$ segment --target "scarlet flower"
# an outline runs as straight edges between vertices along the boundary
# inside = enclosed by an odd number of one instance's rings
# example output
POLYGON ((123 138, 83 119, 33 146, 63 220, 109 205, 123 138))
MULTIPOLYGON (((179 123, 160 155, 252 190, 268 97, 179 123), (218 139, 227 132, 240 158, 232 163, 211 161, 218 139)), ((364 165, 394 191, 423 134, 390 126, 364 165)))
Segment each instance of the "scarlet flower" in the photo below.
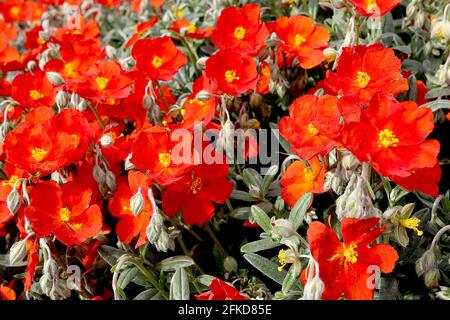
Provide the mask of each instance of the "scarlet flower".
POLYGON ((17 36, 17 32, 15 26, 11 24, 6 23, 4 19, 0 18, 0 29, 2 32, 0 35, 0 63, 7 63, 15 60, 19 58, 19 53, 17 49, 13 46, 9 44, 12 41, 16 40, 17 36))
POLYGON ((376 244, 369 247, 372 242, 376 240, 383 231, 384 227, 376 227, 381 219, 377 218, 360 219, 344 218, 341 222, 341 228, 343 243, 341 243, 333 229, 316 220, 309 225, 307 234, 312 256, 317 262, 319 266, 319 275, 325 286, 321 299, 330 300, 338 299, 343 294, 345 299, 354 300, 368 300, 373 298, 375 286, 369 286, 370 278, 374 272, 373 267, 377 267, 384 273, 392 272, 398 259, 398 255, 395 249, 387 244, 376 244))
POLYGON ((369 161, 374 169, 384 176, 391 176, 406 177, 411 175, 411 171, 421 168, 431 168, 435 166, 440 147, 438 140, 425 140, 434 128, 432 111, 426 107, 418 107, 414 102, 410 101, 399 103, 379 93, 375 95, 367 109, 363 111, 359 122, 352 122, 344 126, 341 138, 344 146, 354 153, 360 161, 369 161))
POLYGON ((250 56, 241 54, 233 50, 225 49, 217 52, 206 61, 206 76, 216 81, 219 91, 233 96, 247 92, 256 88, 256 84, 258 80, 257 67, 255 60, 250 56))
POLYGON ((151 218, 152 214, 152 207, 147 195, 149 187, 151 189, 151 180, 146 176, 144 174, 137 171, 129 171, 128 176, 128 183, 120 184, 114 195, 110 200, 109 205, 109 210, 113 216, 120 218, 120 220, 116 226, 116 232, 119 239, 125 244, 129 244, 134 237, 140 235, 136 243, 136 248, 144 244, 147 240, 146 233, 146 229, 151 218), (130 206, 130 199, 139 192, 140 192, 144 200, 144 206, 141 212, 136 217, 133 213, 130 206))
POLYGON ((23 281, 24 285, 24 291, 28 293, 31 289, 36 268, 39 263, 39 248, 38 241, 35 236, 34 239, 28 239, 26 243, 27 255, 27 266, 25 271, 26 275, 23 281))
POLYGON ((14 186, 15 186, 18 190, 21 185, 21 183, 16 183, 18 178, 17 176, 10 176, 12 177, 8 180, 0 181, 0 228, 7 223, 14 217, 13 215, 8 208, 7 203, 7 199, 12 190, 13 190, 14 186))
POLYGON ((169 185, 163 190, 162 207, 164 212, 169 216, 174 216, 181 210, 184 223, 190 224, 202 224, 208 222, 214 215, 215 209, 212 202, 222 204, 229 198, 233 188, 228 178, 228 165, 224 164, 215 164, 209 165, 203 164, 193 168, 192 172, 187 173, 176 183, 169 185))
POLYGON ((270 88, 269 83, 270 85, 271 73, 270 66, 268 62, 263 60, 260 64, 260 78, 259 78, 257 86, 256 91, 258 94, 263 95, 269 92, 270 88))
POLYGON ((13 289, 14 281, 12 281, 9 286, 5 285, 4 283, 0 284, 0 300, 16 300, 16 294, 14 290, 13 289))
POLYGON ((255 55, 263 48, 265 47, 265 42, 269 35, 266 25, 260 21, 260 6, 256 4, 247 4, 239 8, 235 6, 229 7, 223 10, 218 18, 216 27, 211 34, 211 39, 214 44, 221 49, 234 49, 234 51, 244 54, 255 55))
POLYGON ((303 159, 307 160, 317 155, 326 155, 336 146, 336 142, 330 138, 338 137, 340 126, 340 114, 337 103, 339 99, 328 95, 319 97, 312 95, 306 95, 298 98, 293 102, 289 109, 290 117, 284 117, 280 120, 279 129, 281 134, 292 146, 292 151, 298 155, 303 159))
POLYGON ((196 300, 248 300, 248 298, 244 296, 237 290, 233 287, 220 279, 214 278, 209 286, 211 290, 203 293, 195 295, 196 300))
POLYGON ((436 159, 436 164, 431 168, 424 168, 414 169, 410 171, 410 175, 405 177, 393 176, 392 174, 389 178, 397 184, 407 190, 412 191, 416 190, 437 198, 439 191, 439 182, 442 174, 438 159, 436 159))
POLYGON ((165 36, 153 39, 141 39, 137 41, 132 50, 132 55, 136 62, 136 68, 153 80, 170 80, 179 69, 187 63, 187 57, 179 50, 177 48, 170 37, 165 36))
POLYGON ((154 179, 156 183, 165 184, 172 183, 178 180, 192 165, 191 154, 184 154, 184 147, 179 144, 192 147, 191 136, 185 137, 181 137, 183 142, 173 141, 170 130, 162 126, 154 126, 141 132, 132 147, 132 155, 130 162, 142 171, 147 171, 150 178, 154 179), (181 150, 176 150, 176 146, 181 148, 181 150), (178 151, 181 153, 174 153, 178 151))
POLYGON ((128 77, 117 62, 113 61, 102 61, 93 66, 84 74, 82 79, 76 81, 77 87, 76 91, 81 96, 98 102, 103 101, 110 104, 116 104, 116 99, 120 99, 128 97, 132 90, 130 86, 132 82, 132 79, 128 77))
POLYGON ((135 32, 130 38, 125 45, 125 49, 133 46, 158 20, 158 16, 152 16, 148 21, 140 23, 135 26, 135 32))
POLYGON ((323 164, 316 157, 309 160, 308 165, 302 161, 295 161, 291 164, 289 166, 280 181, 282 187, 281 196, 290 207, 294 207, 298 200, 307 192, 316 193, 322 193, 324 190, 324 177, 327 169, 325 165, 323 164))
POLYGON ((338 66, 335 73, 328 71, 325 86, 335 94, 341 97, 354 97, 363 102, 369 103, 374 94, 381 91, 386 95, 394 97, 401 92, 408 90, 408 84, 406 79, 401 76, 401 62, 395 55, 393 49, 385 48, 380 43, 368 46, 358 46, 351 48, 344 48, 342 53, 338 60, 338 66))
MULTIPOLYGON (((286 54, 286 62, 290 65, 292 64, 294 59, 297 58, 301 67, 305 69, 310 69, 325 61, 325 56, 323 55, 323 51, 327 46, 330 37, 328 32, 324 27, 316 25, 311 18, 304 16, 292 16, 290 17, 282 17, 276 20, 274 27, 274 30, 279 38, 283 41, 280 46, 281 51, 286 54)), ((279 59, 282 59, 281 54, 279 59)))
POLYGON ((399 4, 400 4, 401 0, 349 0, 354 5, 356 10, 363 16, 383 16, 390 11, 399 4))
POLYGON ((189 20, 185 19, 178 19, 173 22, 171 27, 167 28, 177 33, 181 33, 183 28, 187 31, 184 35, 186 37, 194 39, 204 39, 209 38, 212 32, 213 28, 209 27, 205 29, 201 29, 197 27, 194 23, 190 23, 189 20))
POLYGON ((45 11, 46 7, 38 1, 30 0, 9 0, 0 2, 0 14, 4 17, 7 22, 18 22, 35 21, 40 20, 42 15, 45 11))
POLYGON ((30 191, 30 205, 25 208, 25 215, 30 220, 32 229, 39 237, 43 237, 54 234, 57 239, 68 246, 83 243, 85 240, 98 234, 102 227, 102 214, 97 204, 90 205, 92 193, 90 189, 79 183, 72 181, 60 186, 53 180, 40 182, 30 191))
POLYGON ((7 135, 4 146, 7 156, 5 168, 11 170, 10 174, 15 174, 15 172, 22 170, 31 175, 39 172, 42 176, 48 174, 63 166, 67 165, 82 158, 87 151, 88 143, 93 140, 94 134, 93 130, 82 113, 73 109, 65 109, 57 115, 53 117, 53 110, 48 107, 40 107, 28 113, 26 119, 7 135))
POLYGON ((46 74, 43 72, 38 72, 34 73, 28 72, 16 76, 12 82, 11 97, 22 106, 26 108, 35 108, 43 106, 53 106, 55 102, 56 91, 54 87, 47 78, 46 74))

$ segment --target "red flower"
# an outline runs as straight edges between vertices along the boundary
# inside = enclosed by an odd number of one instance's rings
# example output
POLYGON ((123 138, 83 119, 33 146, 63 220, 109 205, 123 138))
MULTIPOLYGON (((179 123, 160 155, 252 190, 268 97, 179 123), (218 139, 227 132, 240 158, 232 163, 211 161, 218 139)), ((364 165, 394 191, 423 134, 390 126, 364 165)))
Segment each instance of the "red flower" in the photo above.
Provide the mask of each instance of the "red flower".
POLYGON ((192 165, 192 156, 183 153, 182 149, 179 154, 175 154, 174 149, 177 144, 187 144, 191 147, 191 136, 187 137, 181 137, 183 142, 172 141, 170 130, 162 126, 155 126, 141 132, 132 147, 132 155, 130 162, 142 171, 148 171, 148 175, 158 183, 163 184, 171 183, 179 179, 192 165))
POLYGON ((174 216, 181 210, 184 222, 191 224, 202 224, 208 222, 214 215, 215 209, 212 202, 222 204, 229 198, 233 188, 228 178, 228 165, 224 164, 217 164, 207 165, 205 164, 194 167, 194 169, 177 182, 166 187, 163 192, 162 205, 163 211, 169 216, 174 216))
MULTIPOLYGON (((301 67, 305 69, 311 69, 326 60, 322 50, 326 48, 330 37, 328 32, 324 27, 315 25, 314 21, 311 18, 303 16, 292 16, 290 17, 282 17, 276 20, 274 30, 278 36, 283 42, 280 46, 281 51, 286 54, 286 61, 290 66, 295 58, 297 58, 301 67)), ((282 59, 281 54, 278 59, 282 59)))
POLYGON ((14 284, 14 281, 12 281, 9 286, 6 286, 4 283, 0 284, 0 300, 16 300, 16 294, 14 290, 12 288, 14 284))
POLYGON ((132 50, 132 55, 136 62, 136 67, 140 72, 144 73, 153 80, 170 80, 179 69, 187 63, 187 58, 181 51, 176 48, 170 37, 165 36, 160 38, 150 39, 142 39, 137 41, 132 50))
POLYGON ((76 182, 68 182, 60 187, 55 181, 44 181, 39 183, 30 191, 30 205, 25 208, 25 215, 30 220, 32 229, 39 237, 43 237, 54 234, 57 239, 68 246, 83 243, 85 240, 98 234, 102 227, 102 215, 100 209, 97 205, 90 205, 92 191, 83 185, 76 182))
POLYGON ((233 96, 247 92, 256 88, 256 84, 258 80, 257 67, 255 60, 250 56, 246 55, 242 55, 233 50, 225 49, 226 50, 221 50, 209 58, 206 62, 206 68, 205 72, 207 77, 213 79, 217 82, 218 88, 222 92, 233 96))
POLYGON ((319 265, 319 276, 326 286, 321 299, 337 299, 343 294, 346 300, 361 300, 373 299, 374 286, 370 286, 370 277, 374 275, 373 267, 377 267, 384 273, 391 273, 399 256, 395 249, 387 244, 378 244, 368 247, 372 242, 376 240, 383 231, 384 227, 377 227, 380 218, 359 219, 345 218, 341 222, 341 228, 343 243, 341 243, 333 229, 326 226, 322 223, 315 221, 310 224, 307 233, 312 255, 319 265))
POLYGON ((158 16, 152 16, 148 21, 140 23, 135 26, 135 32, 130 38, 125 45, 125 48, 128 48, 134 45, 158 20, 158 16))
POLYGON ((292 144, 292 151, 298 155, 303 159, 307 160, 319 154, 323 156, 329 152, 336 146, 336 142, 330 139, 330 137, 334 138, 338 136, 340 128, 340 115, 337 104, 338 98, 328 95, 319 97, 312 95, 298 97, 289 108, 290 117, 283 117, 280 121, 279 126, 280 134, 292 144))
POLYGON ((415 103, 410 101, 399 103, 381 94, 376 94, 372 100, 368 108, 362 112, 360 121, 347 124, 342 131, 342 139, 343 145, 355 154, 360 161, 369 161, 375 170, 384 176, 392 176, 405 177, 410 176, 412 171, 421 168, 431 168, 435 166, 440 147, 438 140, 425 140, 434 128, 432 111, 426 107, 418 107, 415 103))
POLYGON ((28 239, 26 243, 27 255, 27 266, 25 272, 26 273, 25 277, 23 281, 24 285, 24 291, 28 293, 31 289, 36 268, 39 263, 39 249, 38 240, 34 238, 33 236, 34 240, 28 239))
POLYGON ((259 78, 256 90, 258 94, 263 95, 269 92, 270 90, 270 86, 269 86, 271 78, 271 72, 269 63, 266 61, 262 61, 260 64, 260 78, 259 78))
POLYGON ((368 103, 376 92, 382 91, 385 95, 394 97, 401 92, 408 90, 408 85, 407 80, 401 76, 401 62, 395 55, 393 49, 385 48, 380 43, 368 46, 358 46, 351 48, 344 48, 342 53, 338 60, 338 66, 335 74, 329 70, 324 85, 333 92, 341 97, 354 97, 363 102, 368 103))
POLYGON ((18 189, 22 186, 20 182, 16 184, 16 182, 18 178, 17 176, 12 176, 9 180, 1 181, 0 182, 0 228, 7 223, 14 217, 13 215, 8 208, 7 203, 7 199, 12 190, 13 190, 14 186, 18 189))
POLYGON ((349 0, 354 5, 356 10, 363 16, 382 16, 386 14, 386 13, 390 11, 399 4, 400 4, 401 0, 349 0))
POLYGON ((294 207, 298 200, 307 192, 318 193, 322 193, 324 190, 324 178, 327 168, 316 158, 312 158, 307 165, 301 161, 296 161, 291 164, 286 171, 280 181, 282 187, 281 194, 282 197, 291 208, 294 207))
POLYGON ((26 108, 35 108, 43 106, 53 106, 55 102, 56 91, 52 84, 48 80, 44 72, 38 72, 36 73, 25 73, 16 76, 12 82, 11 97, 22 106, 26 108))
POLYGON ((260 6, 256 4, 246 4, 240 9, 234 6, 223 9, 217 22, 216 29, 212 32, 211 39, 214 44, 221 49, 234 49, 235 52, 239 52, 245 54, 256 55, 261 49, 265 47, 265 42, 269 35, 266 26, 260 20, 260 6))
POLYGON ((424 168, 414 169, 410 171, 410 175, 405 177, 393 176, 392 174, 389 178, 397 184, 402 187, 410 191, 416 190, 437 198, 439 191, 439 182, 442 174, 440 166, 436 158, 436 163, 434 167, 430 168, 424 168))
POLYGON ((97 64, 92 66, 83 76, 84 77, 75 82, 77 86, 76 92, 81 96, 96 101, 103 101, 110 104, 116 104, 114 99, 120 99, 128 97, 132 91, 131 87, 132 79, 128 77, 117 62, 113 61, 102 61, 97 64))
POLYGON ((109 203, 109 209, 112 215, 121 218, 116 227, 116 232, 119 239, 126 244, 129 244, 134 237, 140 235, 136 243, 136 248, 142 245, 147 241, 146 233, 146 229, 151 218, 152 212, 152 207, 147 195, 149 187, 151 187, 151 180, 143 174, 137 171, 130 171, 128 174, 128 183, 124 183, 119 186, 109 203), (130 205, 130 200, 137 192, 140 192, 144 200, 144 206, 141 212, 136 216, 132 213, 130 205))
POLYGON ((31 175, 38 172, 42 175, 48 174, 63 166, 67 165, 82 158, 87 151, 88 143, 94 138, 94 131, 81 112, 73 109, 65 109, 59 114, 53 117, 53 110, 48 107, 41 107, 27 114, 25 121, 20 124, 11 132, 6 137, 4 146, 7 156, 5 168, 11 168, 13 174, 20 169, 31 175))
POLYGON ((189 22, 189 20, 185 19, 178 19, 173 22, 172 26, 167 29, 177 32, 175 33, 181 33, 182 29, 185 28, 186 32, 184 36, 189 38, 196 39, 202 39, 209 38, 212 32, 212 27, 209 27, 205 29, 201 29, 197 28, 195 24, 189 22))
POLYGON ((216 278, 211 281, 210 288, 211 290, 203 293, 195 295, 196 300, 248 300, 248 298, 244 296, 236 289, 225 282, 216 278))

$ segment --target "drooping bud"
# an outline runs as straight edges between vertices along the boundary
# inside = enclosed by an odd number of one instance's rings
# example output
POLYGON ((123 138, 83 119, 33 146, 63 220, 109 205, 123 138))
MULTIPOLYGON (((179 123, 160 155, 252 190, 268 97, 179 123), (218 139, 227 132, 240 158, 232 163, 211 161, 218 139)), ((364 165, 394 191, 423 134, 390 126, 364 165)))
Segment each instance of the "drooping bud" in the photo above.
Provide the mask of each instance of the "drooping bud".
POLYGON ((64 91, 60 90, 57 94, 55 100, 56 100, 56 104, 60 110, 67 107, 69 103, 69 95, 64 91))
POLYGON ((107 57, 111 59, 116 59, 117 57, 117 49, 113 47, 110 45, 106 45, 106 47, 105 49, 107 57))
POLYGON ((200 90, 196 95, 196 99, 200 100, 198 101, 206 102, 211 99, 212 96, 211 93, 206 90, 200 90))
POLYGON ((20 195, 16 188, 14 186, 7 198, 7 207, 10 212, 14 215, 18 210, 20 206, 20 195))
POLYGON ((47 78, 52 84, 56 86, 60 86, 64 84, 65 82, 64 78, 58 73, 56 72, 47 72, 46 74, 47 78))
POLYGON ((111 146, 114 142, 113 138, 108 134, 104 134, 100 139, 99 141, 102 146, 103 147, 107 148, 107 147, 111 146))
POLYGON ((25 258, 27 254, 26 245, 26 241, 25 239, 17 242, 12 245, 9 252, 9 262, 13 265, 22 262, 25 258))
POLYGON ((238 269, 238 263, 235 258, 231 257, 233 256, 228 256, 224 259, 223 266, 225 271, 230 273, 233 272, 237 273, 238 269))
POLYGON ((131 210, 135 217, 137 217, 143 209, 145 204, 145 203, 141 190, 141 188, 139 188, 137 192, 130 198, 130 206, 131 210))

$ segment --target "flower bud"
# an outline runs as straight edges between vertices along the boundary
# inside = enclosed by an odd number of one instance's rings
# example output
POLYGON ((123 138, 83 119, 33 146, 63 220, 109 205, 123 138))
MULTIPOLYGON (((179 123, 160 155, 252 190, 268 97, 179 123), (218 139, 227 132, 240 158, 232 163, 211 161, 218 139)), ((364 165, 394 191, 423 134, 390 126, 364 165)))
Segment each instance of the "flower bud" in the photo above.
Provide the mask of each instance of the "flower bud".
POLYGON ((83 112, 87 110, 88 106, 88 101, 84 99, 83 98, 80 102, 76 107, 77 110, 81 112, 83 112))
POLYGON ((204 69, 206 65, 206 60, 207 62, 208 57, 202 57, 197 60, 197 65, 202 69, 204 69))
POLYGON ((224 260, 223 265, 225 271, 229 273, 233 272, 236 273, 237 273, 238 269, 238 264, 236 260, 236 259, 231 256, 227 256, 224 260))
POLYGON ((65 82, 64 78, 58 73, 56 72, 46 72, 47 79, 54 85, 56 86, 60 86, 64 84, 65 82))
POLYGON ((143 196, 141 192, 141 188, 139 188, 137 192, 130 198, 130 206, 131 210, 135 217, 137 217, 143 209, 145 204, 145 202, 143 196))
POLYGON ((112 145, 114 142, 113 138, 108 134, 104 134, 100 139, 99 141, 101 145, 101 146, 106 148, 112 145))
POLYGON ((279 197, 277 198, 274 206, 275 210, 279 211, 283 211, 285 207, 285 202, 281 196, 277 196, 279 197))
POLYGON ((203 102, 206 102, 211 99, 212 96, 211 93, 206 90, 200 90, 196 95, 196 99, 203 102))
POLYGON ((93 169, 93 170, 92 174, 94 178, 97 183, 101 184, 104 182, 105 178, 105 173, 100 166, 96 165, 95 165, 93 169))
POLYGON ((289 220, 283 219, 276 219, 272 224, 272 234, 280 236, 282 238, 288 238, 296 234, 296 231, 289 220))
POLYGON ((330 47, 323 50, 323 53, 325 57, 328 62, 334 62, 336 60, 337 56, 337 51, 333 48, 330 47))
POLYGON ((30 70, 34 70, 37 66, 36 61, 32 60, 28 62, 27 65, 27 69, 30 70))
POLYGON ((7 207, 10 212, 10 213, 14 215, 18 210, 20 206, 20 197, 19 193, 16 188, 13 188, 9 194, 7 198, 7 207))
POLYGON ((71 97, 70 102, 73 107, 77 107, 81 100, 80 96, 78 94, 74 93, 72 93, 71 97))
POLYGON ((302 300, 320 300, 323 292, 325 288, 324 289, 324 284, 322 280, 318 277, 314 277, 310 280, 308 280, 304 287, 303 295, 302 300))
POLYGON ((105 49, 107 57, 111 59, 116 59, 117 57, 117 49, 113 47, 110 45, 106 45, 106 47, 105 49))
POLYGON ((108 170, 106 173, 105 178, 105 183, 109 190, 111 191, 115 191, 117 186, 116 182, 116 178, 113 172, 112 172, 108 170))
POLYGON ((9 256, 9 262, 14 265, 15 264, 22 262, 25 258, 27 254, 26 247, 26 240, 20 240, 12 245, 10 249, 9 256))
POLYGON ((55 99, 56 101, 56 103, 59 109, 62 109, 67 107, 69 103, 69 98, 68 94, 64 91, 60 90, 62 91, 58 91, 58 92, 55 99))
POLYGON ((440 274, 440 272, 438 268, 433 268, 433 269, 425 273, 424 278, 425 286, 430 289, 435 288, 439 286, 440 274))
POLYGON ((416 262, 415 269, 416 269, 416 273, 419 277, 423 275, 427 272, 437 267, 436 257, 434 251, 431 249, 427 249, 424 253, 416 262))

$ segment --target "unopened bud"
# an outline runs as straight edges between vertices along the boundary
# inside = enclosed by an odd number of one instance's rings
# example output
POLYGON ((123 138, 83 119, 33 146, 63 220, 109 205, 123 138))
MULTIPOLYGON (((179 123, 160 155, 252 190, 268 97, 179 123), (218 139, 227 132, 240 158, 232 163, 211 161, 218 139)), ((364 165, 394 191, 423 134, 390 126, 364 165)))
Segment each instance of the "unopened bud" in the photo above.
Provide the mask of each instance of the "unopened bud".
POLYGON ((75 93, 72 93, 71 97, 70 102, 73 107, 77 107, 81 100, 79 95, 75 93))
POLYGON ((109 57, 111 59, 116 59, 117 55, 117 51, 116 48, 113 47, 109 45, 107 45, 105 49, 107 57, 109 57))
POLYGON ((60 86, 64 84, 65 82, 64 78, 58 73, 56 72, 46 72, 47 79, 54 85, 56 86, 60 86))
POLYGON ((76 105, 76 109, 81 112, 87 111, 86 110, 88 107, 88 102, 84 99, 83 99, 76 105))
POLYGON ((325 288, 324 289, 324 284, 322 280, 318 277, 314 277, 305 284, 304 290, 304 294, 302 298, 304 300, 320 300, 323 292, 325 288))
POLYGON ((113 139, 110 135, 106 134, 104 134, 99 140, 101 145, 106 148, 112 145, 114 141, 113 139))
POLYGON ((14 265, 14 264, 22 262, 25 258, 27 253, 26 248, 26 240, 20 240, 12 245, 10 249, 9 256, 9 262, 14 265))
POLYGON ((198 101, 206 102, 211 99, 212 96, 211 95, 207 90, 200 90, 196 95, 196 99, 200 100, 198 101))
POLYGON ((30 70, 34 70, 37 66, 36 61, 32 60, 28 62, 27 65, 27 69, 30 70))
POLYGON ((206 65, 206 60, 207 62, 208 57, 202 57, 197 60, 197 65, 202 69, 204 69, 206 65))
POLYGON ((14 215, 18 210, 20 206, 20 197, 19 193, 16 188, 13 188, 9 194, 7 198, 7 207, 10 212, 10 213, 14 215))
POLYGON ((56 103, 59 109, 62 109, 67 107, 69 103, 69 96, 66 92, 61 90, 61 91, 58 92, 55 99, 56 101, 56 103))
POLYGON ((440 274, 440 272, 438 268, 435 268, 425 273, 424 278, 425 286, 430 289, 435 288, 439 286, 440 274))
POLYGON ((141 192, 141 188, 139 188, 137 192, 130 198, 130 207, 132 212, 135 217, 137 217, 143 209, 145 204, 145 202, 143 196, 141 192))
POLYGON ((272 224, 272 234, 277 235, 278 235, 282 238, 288 238, 296 234, 296 231, 289 220, 283 219, 276 219, 272 224))
POLYGON ((235 258, 231 257, 233 256, 228 256, 224 259, 223 266, 225 271, 230 273, 232 272, 237 273, 238 269, 238 263, 235 258))
POLYGON ((334 62, 336 60, 337 56, 337 51, 333 48, 330 47, 323 50, 323 53, 325 57, 328 62, 334 62))
POLYGON ((116 182, 116 178, 113 172, 112 172, 108 170, 105 175, 105 183, 106 185, 110 191, 115 191, 117 186, 116 182))

